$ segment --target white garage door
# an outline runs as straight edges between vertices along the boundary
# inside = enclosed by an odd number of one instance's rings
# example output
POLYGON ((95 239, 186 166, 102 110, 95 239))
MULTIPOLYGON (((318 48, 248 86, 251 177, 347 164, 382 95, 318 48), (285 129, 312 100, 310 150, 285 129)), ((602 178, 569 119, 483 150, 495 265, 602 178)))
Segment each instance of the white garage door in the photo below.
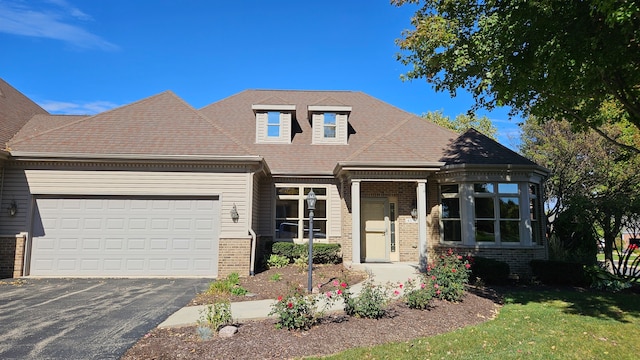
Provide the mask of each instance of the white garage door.
POLYGON ((218 199, 131 198, 40 198, 36 200, 33 225, 30 267, 30 275, 39 276, 216 276, 220 210, 218 199))

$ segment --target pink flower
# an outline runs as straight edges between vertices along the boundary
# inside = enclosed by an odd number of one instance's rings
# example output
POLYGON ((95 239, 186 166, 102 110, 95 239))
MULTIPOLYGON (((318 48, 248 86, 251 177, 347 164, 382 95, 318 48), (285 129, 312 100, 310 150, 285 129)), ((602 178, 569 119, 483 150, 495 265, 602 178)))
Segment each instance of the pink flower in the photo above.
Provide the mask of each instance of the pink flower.
POLYGON ((337 292, 338 295, 341 295, 342 294, 342 290, 340 289, 338 289, 337 292))
POLYGON ((283 296, 278 296, 277 301, 279 302, 283 300, 283 296))
POLYGON ((402 289, 403 288, 403 284, 401 283, 399 283, 399 288, 402 289))
POLYGON ((287 306, 289 309, 293 308, 293 303, 291 302, 290 301, 287 305, 287 306))
POLYGON ((339 281, 338 280, 334 280, 332 284, 334 285, 332 286, 338 286, 339 285, 339 281))
POLYGON ((322 286, 322 284, 319 284, 317 286, 319 290, 322 286))
POLYGON ((434 284, 434 288, 437 289, 439 288, 439 285, 438 284, 434 284))
POLYGON ((332 293, 330 292, 326 292, 326 294, 327 298, 331 298, 332 297, 332 293))
POLYGON ((458 260, 462 260, 462 256, 458 255, 457 258, 458 260))
POLYGON ((395 294, 396 296, 400 294, 401 293, 397 290, 395 290, 394 292, 394 296, 395 294))
POLYGON ((431 280, 435 281, 436 280, 436 276, 432 275, 431 280))
POLYGON ((347 287, 347 283, 345 282, 343 282, 339 285, 343 288, 346 288, 347 287))
POLYGON ((469 264, 465 264, 465 268, 468 269, 470 269, 471 265, 469 264))
POLYGON ((425 284, 423 283, 420 285, 421 289, 424 289, 425 288, 425 284))
POLYGON ((437 295, 440 295, 441 293, 440 289, 439 291, 438 289, 436 292, 437 295))
POLYGON ((455 273, 457 271, 454 267, 454 269, 452 269, 452 272, 455 273))

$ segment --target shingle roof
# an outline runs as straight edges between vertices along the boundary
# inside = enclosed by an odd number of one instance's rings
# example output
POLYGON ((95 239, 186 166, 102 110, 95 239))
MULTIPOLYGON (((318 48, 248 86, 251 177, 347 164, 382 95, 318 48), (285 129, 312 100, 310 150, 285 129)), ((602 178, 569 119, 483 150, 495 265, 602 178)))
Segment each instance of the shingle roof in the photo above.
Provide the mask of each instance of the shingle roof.
POLYGON ((5 144, 36 114, 47 114, 47 111, 43 109, 31 100, 22 94, 10 85, 0 78, 0 150, 5 148, 5 144))
POLYGON ((469 129, 449 145, 440 160, 448 165, 461 164, 490 164, 498 165, 503 164, 526 165, 536 165, 534 162, 520 155, 474 129, 469 129))
POLYGON ((273 174, 331 174, 338 161, 374 161, 437 162, 449 142, 458 136, 455 133, 361 92, 340 91, 247 90, 202 108, 201 112, 224 128, 252 151, 256 155, 263 155, 273 174), (296 105, 296 120, 301 132, 294 134, 291 144, 255 144, 255 116, 250 106, 271 98, 281 99, 284 103, 296 105), (307 106, 319 104, 346 105, 353 107, 348 119, 351 130, 347 145, 312 145, 312 126, 307 111, 307 106))
POLYGON ((165 92, 131 104, 89 117, 80 117, 74 120, 51 117, 47 120, 54 120, 59 124, 49 124, 44 131, 34 135, 31 131, 43 123, 43 118, 35 117, 16 138, 9 143, 13 151, 97 154, 186 155, 207 155, 234 156, 249 155, 246 148, 232 139, 221 129, 171 92, 165 92))

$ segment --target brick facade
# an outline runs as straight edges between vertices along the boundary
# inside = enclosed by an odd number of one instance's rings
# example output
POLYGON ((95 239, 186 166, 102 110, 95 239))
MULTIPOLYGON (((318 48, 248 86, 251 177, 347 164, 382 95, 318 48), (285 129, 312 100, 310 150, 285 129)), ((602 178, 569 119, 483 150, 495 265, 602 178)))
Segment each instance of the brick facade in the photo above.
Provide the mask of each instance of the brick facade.
POLYGON ((6 236, 0 235, 0 278, 17 278, 24 275, 23 269, 24 259, 24 251, 26 239, 25 235, 6 236))
POLYGON ((234 272, 243 277, 248 276, 250 271, 251 239, 249 238, 241 239, 221 238, 219 241, 218 266, 218 278, 222 278, 234 272))

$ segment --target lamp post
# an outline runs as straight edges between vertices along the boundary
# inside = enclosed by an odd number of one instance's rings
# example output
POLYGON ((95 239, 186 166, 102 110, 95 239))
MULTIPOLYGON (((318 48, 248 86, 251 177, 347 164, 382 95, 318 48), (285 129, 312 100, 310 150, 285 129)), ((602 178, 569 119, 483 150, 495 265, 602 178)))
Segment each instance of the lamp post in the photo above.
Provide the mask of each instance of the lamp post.
POLYGON ((309 235, 308 258, 308 292, 311 293, 312 291, 312 275, 313 253, 313 219, 316 201, 316 196, 312 189, 311 189, 307 196, 307 206, 309 210, 309 235))

